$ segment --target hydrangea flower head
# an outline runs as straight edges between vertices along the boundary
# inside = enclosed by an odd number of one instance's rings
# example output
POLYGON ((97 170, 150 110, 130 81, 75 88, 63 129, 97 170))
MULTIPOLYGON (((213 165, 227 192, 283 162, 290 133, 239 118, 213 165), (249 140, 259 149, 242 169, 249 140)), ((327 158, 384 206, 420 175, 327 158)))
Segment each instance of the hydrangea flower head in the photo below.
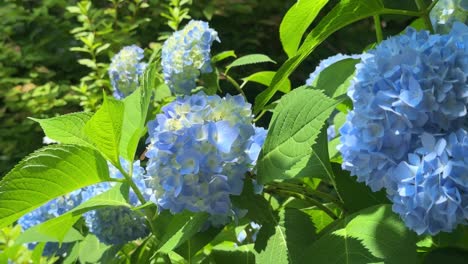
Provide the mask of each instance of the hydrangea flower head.
POLYGON ((437 33, 444 34, 450 32, 454 22, 458 21, 466 24, 468 21, 468 0, 439 0, 439 1, 430 12, 430 18, 432 22, 434 28, 437 33))
MULTIPOLYGON (((127 207, 121 206, 112 206, 98 209, 85 213, 84 216, 91 233, 95 234, 101 242, 114 245, 121 244, 140 238, 147 236, 149 233, 149 229, 146 223, 146 219, 138 212, 134 211, 127 207)), ((84 197, 89 198, 100 194, 112 188, 111 184, 106 182, 88 187, 83 193, 84 197)), ((133 180, 140 190, 144 190, 144 170, 140 165, 140 161, 133 162, 133 180)), ((131 205, 136 206, 141 205, 135 193, 130 188, 129 197, 129 201, 131 205)), ((124 178, 118 169, 111 165, 109 165, 110 176, 113 178, 124 178)), ((127 172, 129 165, 127 161, 121 159, 122 166, 127 172)))
POLYGON ((337 54, 321 61, 314 71, 310 74, 308 79, 306 81, 306 85, 308 86, 312 86, 319 74, 328 67, 340 61, 347 59, 360 59, 361 55, 349 55, 337 54))
POLYGON ((108 71, 113 89, 114 89, 114 97, 118 99, 122 99, 129 95, 134 91, 135 91, 139 84, 139 78, 144 72, 146 68, 147 64, 141 61, 144 56, 144 51, 139 47, 135 45, 130 45, 132 46, 127 46, 120 50, 113 58, 108 71))
POLYGON ((396 179, 392 172, 399 163, 406 160, 408 153, 413 151, 421 145, 420 137, 423 133, 442 134, 454 131, 466 125, 468 102, 468 26, 456 22, 449 35, 431 35, 425 31, 417 32, 411 28, 403 35, 392 37, 382 42, 377 48, 362 56, 362 61, 356 67, 356 75, 347 95, 352 99, 354 108, 347 116, 346 122, 340 130, 342 144, 338 146, 343 158, 342 167, 358 177, 358 181, 365 182, 375 191, 392 184, 396 179))
POLYGON ((212 72, 210 51, 213 40, 219 41, 217 32, 209 27, 208 23, 201 21, 192 20, 181 30, 173 33, 173 35, 166 40, 163 46, 161 62, 165 81, 173 92, 177 94, 190 94, 191 90, 195 88, 197 79, 201 73, 208 73, 212 72))
POLYGON ((422 146, 408 155, 408 162, 403 161, 396 167, 394 173, 399 179, 398 183, 389 191, 390 197, 393 202, 393 210, 401 215, 407 226, 419 234, 427 234, 434 235, 441 231, 449 232, 454 230, 458 224, 468 224, 468 134, 466 130, 461 129, 448 135, 435 137, 429 133, 421 135, 422 146))
POLYGON ((243 188, 243 182, 244 174, 251 169, 255 163, 266 134, 264 129, 255 127, 252 123, 251 105, 245 101, 242 96, 233 96, 227 95, 224 99, 216 95, 210 96, 200 93, 195 95, 179 98, 164 107, 161 114, 157 115, 155 120, 148 122, 149 144, 146 155, 149 159, 147 168, 149 177, 146 185, 154 191, 151 198, 161 209, 168 209, 174 214, 186 209, 195 212, 207 212, 213 216, 220 216, 235 215, 228 195, 240 195, 243 188))

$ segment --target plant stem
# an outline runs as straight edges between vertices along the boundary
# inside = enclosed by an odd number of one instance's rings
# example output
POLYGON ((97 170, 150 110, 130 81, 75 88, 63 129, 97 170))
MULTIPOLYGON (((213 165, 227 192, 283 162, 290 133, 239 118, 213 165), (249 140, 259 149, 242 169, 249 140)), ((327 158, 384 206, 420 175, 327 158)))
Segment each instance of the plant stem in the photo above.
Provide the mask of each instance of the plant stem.
POLYGON ((424 1, 425 0, 415 0, 415 2, 417 6, 419 11, 422 13, 420 17, 422 18, 425 24, 427 29, 432 33, 434 33, 434 31, 429 15, 430 10, 428 7, 427 10, 424 1))
MULTIPOLYGON (((137 186, 132 179, 133 165, 133 163, 130 163, 130 173, 132 174, 128 174, 122 167, 119 160, 119 163, 117 169, 121 172, 125 179, 129 184, 131 188, 134 192, 142 205, 146 204, 146 200, 137 186)), ((146 215, 148 219, 147 220, 151 229, 151 230, 155 231, 153 224, 153 218, 155 215, 153 211, 147 208, 144 209, 146 215)))
POLYGON ((283 182, 279 183, 273 182, 268 185, 275 186, 275 188, 286 188, 307 196, 312 196, 325 200, 332 202, 342 210, 344 210, 344 204, 339 200, 331 195, 327 193, 315 190, 305 187, 306 186, 291 183, 283 182))
POLYGON ((122 168, 120 164, 118 168, 126 180, 129 184, 132 189, 135 193, 138 199, 141 203, 141 204, 145 204, 147 202, 139 189, 133 181, 131 175, 130 175, 122 168))
POLYGON ((422 14, 422 12, 412 11, 407 10, 393 9, 385 9, 382 13, 382 14, 395 15, 402 15, 407 16, 420 17, 422 14))
POLYGON ((439 1, 440 0, 433 0, 431 4, 427 7, 427 13, 430 13, 431 11, 434 7, 439 1))
POLYGON ((254 118, 253 122, 256 123, 267 111, 266 110, 262 110, 261 113, 258 114, 257 117, 254 118))
POLYGON ((383 41, 383 33, 382 29, 381 20, 379 15, 375 15, 373 16, 374 22, 374 24, 376 32, 377 43, 379 43, 383 41))
POLYGON ((247 100, 246 96, 243 91, 242 89, 236 81, 231 77, 225 73, 221 75, 226 78, 226 80, 230 82, 240 94, 242 94, 243 97, 247 100))
POLYGON ((282 195, 290 197, 290 196, 305 200, 316 206, 316 207, 320 209, 330 216, 332 218, 335 220, 339 218, 338 217, 335 213, 325 206, 320 202, 312 198, 305 195, 288 190, 282 189, 277 188, 272 186, 268 186, 265 191, 271 193, 275 193, 279 195, 282 195))

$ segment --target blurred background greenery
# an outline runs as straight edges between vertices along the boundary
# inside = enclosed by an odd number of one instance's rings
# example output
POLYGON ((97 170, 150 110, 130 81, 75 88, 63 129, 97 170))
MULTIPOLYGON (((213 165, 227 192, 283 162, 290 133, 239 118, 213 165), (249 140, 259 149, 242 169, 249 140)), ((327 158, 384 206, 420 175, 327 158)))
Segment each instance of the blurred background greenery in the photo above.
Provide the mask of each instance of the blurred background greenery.
MULTIPOLYGON (((234 70, 230 74, 239 79, 259 70, 276 70, 287 58, 281 47, 278 30, 282 18, 288 9, 294 4, 295 0, 103 0, 87 1, 57 0, 0 0, 0 179, 21 159, 42 145, 43 134, 37 124, 26 117, 44 118, 77 111, 95 111, 102 100, 102 90, 110 94, 110 85, 107 75, 107 68, 111 57, 125 45, 136 44, 145 49, 149 57, 162 43, 167 36, 190 18, 209 21, 211 27, 218 31, 221 42, 213 46, 212 54, 227 50, 234 50, 238 56, 254 53, 265 53, 279 63, 268 65, 254 65, 234 70)), ((302 85, 320 60, 337 53, 359 53, 376 40, 373 22, 369 18, 336 33, 323 43, 291 77, 293 87, 302 85)), ((385 35, 396 34, 412 21, 410 17, 390 16, 382 19, 385 35)), ((389 0, 385 3, 390 7, 415 9, 413 1, 399 0, 389 0)), ((264 87, 250 83, 246 92, 250 102, 264 87)), ((319 15, 323 17, 339 0, 331 0, 319 15)), ((266 127, 268 115, 262 124, 266 127)), ((227 86, 226 91, 236 91, 227 86)))

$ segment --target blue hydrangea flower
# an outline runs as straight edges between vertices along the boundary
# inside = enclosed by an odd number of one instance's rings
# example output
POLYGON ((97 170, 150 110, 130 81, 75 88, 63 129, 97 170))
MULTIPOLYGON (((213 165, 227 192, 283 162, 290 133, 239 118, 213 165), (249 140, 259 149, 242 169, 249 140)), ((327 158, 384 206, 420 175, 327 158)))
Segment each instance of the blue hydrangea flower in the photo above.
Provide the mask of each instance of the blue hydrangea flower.
POLYGON ((239 243, 239 245, 243 243, 244 243, 245 240, 247 243, 251 243, 256 241, 257 236, 261 227, 262 226, 254 222, 250 222, 249 225, 248 225, 237 234, 237 240, 239 243), (246 241, 246 240, 249 236, 249 241, 246 241))
POLYGON ((335 55, 330 57, 326 59, 322 60, 312 73, 310 74, 308 79, 306 81, 306 85, 308 86, 312 86, 313 84, 316 80, 315 80, 320 73, 328 67, 340 61, 347 59, 360 59, 361 55, 349 55, 337 54, 335 55))
MULTIPOLYGON (((130 241, 147 236, 149 232, 145 217, 140 212, 134 211, 127 207, 119 206, 121 207, 107 207, 87 212, 84 216, 91 233, 95 234, 101 242, 114 245, 119 244, 123 244, 130 241)), ((144 191, 144 178, 145 173, 144 169, 140 166, 140 161, 133 162, 133 180, 140 190, 144 191)), ((88 187, 83 193, 83 196, 87 198, 93 197, 102 193, 110 189, 113 186, 107 182, 88 187)), ((129 201, 131 205, 136 206, 141 205, 135 193, 130 188, 129 197, 129 201)), ((124 178, 118 169, 111 165, 109 165, 110 176, 113 178, 124 178)), ((122 167, 128 171, 129 163, 121 158, 122 167)))
POLYGON ((166 40, 162 48, 161 64, 162 64, 164 79, 172 91, 177 94, 190 94, 191 90, 195 88, 197 79, 201 73, 208 73, 212 72, 211 59, 210 53, 212 42, 216 40, 219 41, 217 32, 209 27, 208 23, 201 21, 192 20, 181 30, 173 33, 173 35, 166 40))
POLYGON ((388 189, 390 198, 393 202, 393 210, 398 213, 409 227, 419 234, 427 234, 434 235, 442 231, 449 232, 455 229, 458 224, 468 224, 468 134, 466 130, 461 129, 446 136, 434 136, 430 134, 422 134, 421 139, 422 146, 408 155, 408 162, 403 161, 394 169, 394 175, 399 179, 395 185, 388 189))
POLYGON ((168 209, 174 214, 186 209, 195 212, 207 212, 212 215, 222 217, 235 215, 228 195, 240 195, 243 188, 244 174, 251 169, 255 163, 266 134, 264 129, 255 127, 252 123, 251 105, 245 101, 242 96, 232 96, 228 95, 224 98, 217 96, 209 96, 200 94, 179 98, 164 107, 161 114, 157 115, 155 120, 148 122, 149 144, 146 155, 149 159, 147 169, 149 178, 146 185, 154 191, 151 199, 162 209, 168 209))
POLYGON ((440 0, 433 8, 430 13, 430 18, 436 33, 445 34, 451 31, 454 22, 458 21, 464 23, 468 23, 468 0, 440 0))
POLYGON ((113 58, 108 71, 112 86, 114 90, 113 96, 118 99, 122 99, 129 95, 136 90, 139 84, 139 78, 144 72, 146 68, 147 64, 143 62, 139 62, 144 58, 144 51, 139 47, 135 45, 130 45, 132 46, 127 46, 120 50, 113 58))
POLYGON ((425 31, 418 32, 410 28, 405 34, 384 40, 377 48, 362 56, 362 61, 356 67, 356 75, 347 95, 352 99, 354 108, 347 116, 346 122, 340 130, 342 144, 338 146, 343 158, 342 167, 358 177, 358 181, 365 182, 375 191, 387 186, 396 180, 391 170, 407 158, 408 153, 413 151, 420 146, 419 138, 422 133, 438 134, 452 132, 467 124, 468 90, 468 26, 456 22, 449 35, 431 35, 425 31))

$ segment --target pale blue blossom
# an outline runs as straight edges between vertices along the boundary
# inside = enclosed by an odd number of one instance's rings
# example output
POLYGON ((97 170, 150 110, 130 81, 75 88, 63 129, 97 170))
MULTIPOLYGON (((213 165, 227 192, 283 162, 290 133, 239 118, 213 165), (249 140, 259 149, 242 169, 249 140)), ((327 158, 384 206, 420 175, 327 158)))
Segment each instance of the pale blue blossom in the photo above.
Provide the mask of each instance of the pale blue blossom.
POLYGON ((346 122, 340 130, 342 144, 338 146, 343 158, 342 167, 358 177, 358 181, 364 182, 375 191, 387 186, 396 180, 392 171, 401 162, 406 160, 408 155, 421 145, 420 137, 423 133, 444 134, 452 132, 467 125, 468 89, 468 27, 461 23, 456 23, 449 35, 431 35, 425 31, 417 32, 410 27, 405 34, 389 38, 372 50, 362 56, 362 61, 356 67, 356 75, 347 93, 353 102, 353 110, 348 113, 346 122))
POLYGON ((138 88, 140 76, 143 74, 148 64, 141 62, 144 56, 144 51, 139 47, 135 45, 130 45, 132 46, 127 46, 120 50, 113 58, 108 71, 111 82, 114 92, 113 94, 115 98, 122 99, 129 95, 138 88))
POLYGON ((196 212, 207 212, 212 215, 214 223, 222 218, 236 215, 231 205, 229 195, 240 195, 243 188, 243 181, 245 173, 253 168, 267 132, 262 128, 256 128, 252 123, 251 105, 245 101, 242 96, 227 96, 223 98, 216 95, 210 96, 201 93, 195 95, 179 98, 164 107, 154 120, 148 123, 149 143, 146 154, 149 159, 147 168, 148 174, 147 186, 153 190, 151 200, 157 204, 160 209, 168 209, 173 213, 178 213, 184 210, 196 212))
POLYGON ((165 41, 162 49, 161 62, 164 78, 166 83, 175 94, 190 94, 191 90, 196 88, 196 81, 201 73, 209 73, 213 71, 211 64, 211 57, 210 53, 212 44, 215 40, 219 41, 217 32, 209 27, 208 23, 202 21, 192 20, 182 29, 176 32, 165 41))

